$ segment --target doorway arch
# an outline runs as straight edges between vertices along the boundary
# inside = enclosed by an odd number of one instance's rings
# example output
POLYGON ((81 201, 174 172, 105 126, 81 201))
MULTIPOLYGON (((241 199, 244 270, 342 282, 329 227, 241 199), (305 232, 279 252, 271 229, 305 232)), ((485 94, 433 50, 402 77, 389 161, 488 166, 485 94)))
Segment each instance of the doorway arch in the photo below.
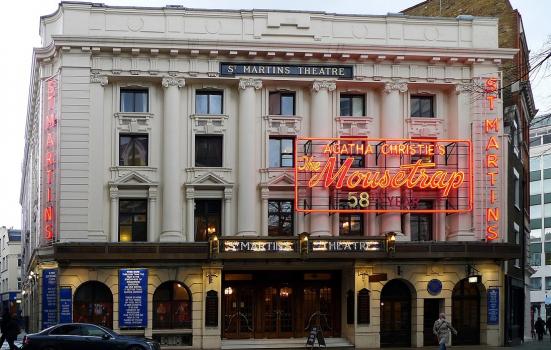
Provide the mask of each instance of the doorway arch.
POLYGON ((453 339, 453 345, 480 345, 480 314, 481 294, 479 288, 478 283, 469 283, 467 279, 463 279, 457 283, 452 292, 452 324, 461 336, 453 339))
POLYGON ((381 347, 411 347, 412 303, 412 293, 408 285, 403 280, 395 279, 386 283, 381 292, 380 319, 381 317, 380 341, 381 347))
POLYGON ((74 300, 74 308, 73 313, 75 322, 91 323, 111 328, 113 327, 113 295, 110 289, 105 284, 98 281, 87 281, 79 286, 75 291, 74 300))

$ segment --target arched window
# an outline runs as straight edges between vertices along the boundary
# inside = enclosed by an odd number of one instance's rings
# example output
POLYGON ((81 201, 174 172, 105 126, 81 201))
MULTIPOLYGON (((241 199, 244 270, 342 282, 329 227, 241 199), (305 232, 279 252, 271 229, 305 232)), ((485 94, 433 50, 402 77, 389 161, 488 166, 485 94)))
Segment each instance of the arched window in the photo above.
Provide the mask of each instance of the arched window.
POLYGON ((153 328, 160 329, 191 328, 191 294, 187 288, 183 283, 175 281, 170 281, 162 284, 156 289, 153 298, 153 328))
POLYGON ((74 299, 74 308, 73 312, 75 322, 91 323, 111 328, 113 324, 113 296, 111 290, 103 283, 96 281, 88 281, 79 286, 75 292, 74 299))

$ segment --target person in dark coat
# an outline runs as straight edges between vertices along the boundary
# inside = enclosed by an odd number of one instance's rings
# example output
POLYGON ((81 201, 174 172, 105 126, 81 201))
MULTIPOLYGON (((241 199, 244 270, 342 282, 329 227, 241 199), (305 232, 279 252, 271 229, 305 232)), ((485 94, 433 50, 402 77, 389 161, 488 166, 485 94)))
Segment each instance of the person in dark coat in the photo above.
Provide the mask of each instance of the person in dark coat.
POLYGON ((9 346, 10 346, 10 350, 16 350, 20 349, 13 343, 17 338, 18 334, 20 333, 20 329, 18 324, 16 320, 12 317, 8 310, 5 310, 2 316, 2 320, 0 324, 0 331, 2 332, 2 336, 0 338, 0 348, 1 348, 5 340, 7 341, 9 346))
POLYGON ((538 317, 538 318, 535 324, 535 330, 538 336, 538 340, 541 341, 543 340, 543 335, 545 332, 546 324, 541 317, 538 317))
POLYGON ((547 319, 546 323, 547 329, 549 333, 550 337, 550 341, 551 339, 551 316, 547 319))

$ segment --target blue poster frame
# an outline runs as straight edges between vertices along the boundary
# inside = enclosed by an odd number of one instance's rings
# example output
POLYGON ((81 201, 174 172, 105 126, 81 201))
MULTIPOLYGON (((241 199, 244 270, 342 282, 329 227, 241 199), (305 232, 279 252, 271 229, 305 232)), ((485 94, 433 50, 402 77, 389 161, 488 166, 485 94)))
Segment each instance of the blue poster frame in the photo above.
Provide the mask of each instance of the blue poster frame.
POLYGON ((72 312, 72 287, 60 287, 59 292, 59 323, 73 323, 72 312))
POLYGON ((487 325, 499 325, 499 288, 495 288, 489 287, 487 293, 487 325))
POLYGON ((57 324, 57 317, 58 307, 57 303, 58 299, 58 294, 57 296, 58 288, 57 284, 58 282, 58 269, 43 269, 42 272, 42 320, 41 325, 43 329, 50 327, 57 324))
POLYGON ((147 306, 148 284, 148 269, 119 269, 119 328, 147 328, 147 306))

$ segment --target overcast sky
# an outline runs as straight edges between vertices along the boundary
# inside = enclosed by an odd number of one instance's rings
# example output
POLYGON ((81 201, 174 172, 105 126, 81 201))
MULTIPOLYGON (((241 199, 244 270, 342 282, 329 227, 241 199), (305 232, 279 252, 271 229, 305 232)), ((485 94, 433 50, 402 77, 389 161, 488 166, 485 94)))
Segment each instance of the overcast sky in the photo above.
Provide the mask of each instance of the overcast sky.
MULTIPOLYGON (((0 226, 20 228, 20 212, 19 197, 21 168, 24 146, 24 130, 26 118, 27 102, 32 52, 32 48, 38 46, 40 42, 38 32, 40 16, 53 13, 57 8, 59 0, 36 0, 32 1, 4 1, 0 13, 0 27, 2 50, 0 57, 0 65, 6 83, 0 85, 0 96, 5 109, 0 140, 0 154, 3 166, 0 170, 0 226)), ((111 5, 156 6, 173 5, 182 5, 187 7, 247 9, 256 8, 311 10, 344 13, 385 15, 389 12, 398 12, 421 1, 421 0, 233 0, 190 0, 186 1, 170 0, 163 1, 149 0, 102 0, 98 1, 111 5)), ((548 17, 551 12, 551 0, 511 0, 512 5, 519 10, 522 16, 530 50, 535 53, 540 50, 551 34, 551 23, 548 17)), ((532 85, 537 107, 541 113, 551 112, 551 78, 543 80, 541 74, 533 80, 532 85)))

